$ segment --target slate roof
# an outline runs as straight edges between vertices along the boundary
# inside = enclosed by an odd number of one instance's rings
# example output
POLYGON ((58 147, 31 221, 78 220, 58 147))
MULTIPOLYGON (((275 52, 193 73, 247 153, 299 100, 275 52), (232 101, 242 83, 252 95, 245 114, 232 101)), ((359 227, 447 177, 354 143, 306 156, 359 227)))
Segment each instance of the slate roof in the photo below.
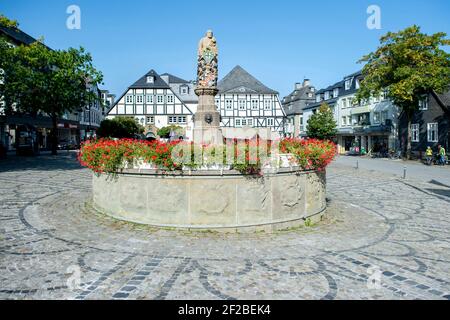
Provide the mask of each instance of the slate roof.
POLYGON ((14 40, 16 43, 21 44, 29 45, 37 41, 36 39, 21 30, 17 28, 9 28, 4 26, 0 26, 0 31, 8 37, 14 40))
POLYGON ((337 88, 339 89, 338 97, 332 98, 318 102, 314 102, 307 105, 304 109, 311 109, 319 106, 325 102, 331 106, 335 104, 337 100, 337 98, 348 95, 353 94, 357 91, 356 84, 356 80, 361 80, 363 77, 361 71, 357 71, 344 77, 343 80, 340 81, 323 89, 318 90, 316 93, 316 97, 321 94, 323 94, 328 91, 332 91, 337 88), (350 88, 347 90, 345 90, 345 82, 348 78, 351 80, 350 88))
POLYGON ((152 69, 143 76, 128 88, 133 89, 140 89, 147 88, 147 89, 151 88, 156 89, 170 89, 169 85, 152 69), (153 76, 154 78, 154 82, 152 83, 147 83, 147 76, 153 76))
POLYGON ((160 75, 163 76, 168 76, 169 80, 169 83, 175 83, 179 84, 184 83, 189 83, 189 81, 185 80, 168 73, 164 73, 160 75))
POLYGON ((267 87, 241 67, 238 65, 231 70, 223 79, 219 81, 218 85, 219 93, 221 94, 226 93, 249 94, 253 93, 258 94, 278 94, 278 92, 267 87))
POLYGON ((290 94, 284 98, 283 97, 282 104, 286 115, 298 114, 302 112, 303 108, 305 108, 307 104, 315 101, 315 92, 310 90, 315 87, 309 85, 296 89, 290 94), (312 97, 307 96, 310 93, 312 93, 312 97))

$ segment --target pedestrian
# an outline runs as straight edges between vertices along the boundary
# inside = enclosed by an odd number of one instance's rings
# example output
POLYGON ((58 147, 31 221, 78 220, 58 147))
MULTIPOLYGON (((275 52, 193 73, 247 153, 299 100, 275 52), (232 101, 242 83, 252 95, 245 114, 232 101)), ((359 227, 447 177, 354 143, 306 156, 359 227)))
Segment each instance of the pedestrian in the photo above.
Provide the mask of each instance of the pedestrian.
POLYGON ((430 146, 428 146, 426 150, 426 161, 427 165, 431 165, 432 163, 433 152, 430 146))
POLYGON ((439 144, 438 148, 440 164, 445 165, 446 163, 446 151, 444 147, 440 145, 439 144))

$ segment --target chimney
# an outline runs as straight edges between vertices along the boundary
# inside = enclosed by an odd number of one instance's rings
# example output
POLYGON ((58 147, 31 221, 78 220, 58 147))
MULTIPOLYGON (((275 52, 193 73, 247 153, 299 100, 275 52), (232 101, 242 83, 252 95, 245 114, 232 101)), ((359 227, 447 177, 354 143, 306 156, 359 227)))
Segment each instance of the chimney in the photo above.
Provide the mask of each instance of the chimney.
POLYGON ((293 89, 297 90, 302 88, 302 84, 298 82, 296 83, 295 84, 295 88, 293 89))
POLYGON ((306 87, 311 85, 310 80, 311 79, 304 79, 303 82, 303 87, 306 87))

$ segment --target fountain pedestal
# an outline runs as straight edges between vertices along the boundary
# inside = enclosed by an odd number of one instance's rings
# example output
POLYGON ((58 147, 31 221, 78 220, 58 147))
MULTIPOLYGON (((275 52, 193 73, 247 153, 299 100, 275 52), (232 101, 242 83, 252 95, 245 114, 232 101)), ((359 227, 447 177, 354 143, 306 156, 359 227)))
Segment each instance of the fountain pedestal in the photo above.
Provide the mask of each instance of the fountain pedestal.
POLYGON ((220 115, 215 105, 215 97, 219 91, 215 88, 204 88, 198 87, 195 92, 199 98, 197 110, 194 117, 193 139, 196 144, 221 144, 223 139, 220 127, 220 115))

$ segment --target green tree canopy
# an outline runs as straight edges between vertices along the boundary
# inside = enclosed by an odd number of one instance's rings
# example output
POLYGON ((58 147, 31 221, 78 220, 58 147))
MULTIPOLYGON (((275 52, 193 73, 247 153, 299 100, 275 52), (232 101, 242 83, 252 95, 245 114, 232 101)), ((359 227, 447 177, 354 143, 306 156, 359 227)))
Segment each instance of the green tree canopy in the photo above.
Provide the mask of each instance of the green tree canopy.
POLYGON ((11 47, 4 38, 0 38, 0 69, 3 69, 2 82, 0 86, 0 96, 4 97, 6 113, 27 113, 33 115, 40 113, 50 116, 53 124, 52 137, 52 153, 56 155, 57 139, 57 120, 62 116, 73 111, 81 111, 89 104, 100 98, 97 92, 97 85, 102 82, 103 76, 93 65, 92 56, 81 47, 77 49, 71 48, 67 50, 51 50, 40 40, 30 45, 11 47))
POLYGON ((107 118, 101 122, 100 127, 97 132, 100 137, 111 138, 133 138, 135 135, 144 133, 144 127, 139 124, 133 117, 117 117, 111 120, 107 118))
POLYGON ((157 135, 162 138, 168 138, 170 137, 170 133, 172 130, 179 135, 182 135, 182 128, 179 126, 174 125, 170 125, 162 128, 157 131, 157 135))
POLYGON ((355 98, 360 101, 374 95, 378 95, 385 90, 388 98, 404 112, 408 120, 407 156, 410 157, 411 145, 411 120, 414 113, 417 109, 424 94, 434 91, 441 93, 448 89, 450 82, 450 54, 443 50, 442 46, 450 45, 450 40, 446 38, 446 34, 441 32, 430 35, 422 33, 419 26, 414 25, 398 32, 389 32, 380 38, 380 47, 375 51, 363 57, 359 62, 366 63, 362 71, 364 78, 355 98))
POLYGON ((327 103, 323 103, 319 108, 317 112, 312 115, 309 119, 307 123, 307 136, 310 138, 314 138, 324 140, 330 140, 336 136, 337 131, 336 127, 337 125, 334 119, 333 113, 331 109, 327 103))

